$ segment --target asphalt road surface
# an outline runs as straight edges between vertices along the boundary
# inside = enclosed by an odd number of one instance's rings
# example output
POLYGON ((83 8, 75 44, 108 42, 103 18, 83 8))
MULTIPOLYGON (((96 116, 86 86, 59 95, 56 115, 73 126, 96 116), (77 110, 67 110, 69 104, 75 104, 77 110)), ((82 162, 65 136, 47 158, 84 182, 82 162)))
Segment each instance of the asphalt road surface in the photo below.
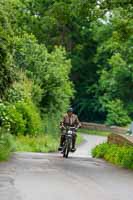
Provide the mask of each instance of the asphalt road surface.
POLYGON ((91 158, 90 150, 94 146, 106 140, 106 138, 102 137, 94 136, 90 136, 84 135, 85 141, 78 149, 75 153, 70 155, 69 159, 65 159, 58 153, 53 154, 21 153, 17 153, 13 155, 9 162, 0 163, 0 200, 90 200, 133 200, 133 171, 127 170, 122 169, 109 164, 101 160, 91 158))

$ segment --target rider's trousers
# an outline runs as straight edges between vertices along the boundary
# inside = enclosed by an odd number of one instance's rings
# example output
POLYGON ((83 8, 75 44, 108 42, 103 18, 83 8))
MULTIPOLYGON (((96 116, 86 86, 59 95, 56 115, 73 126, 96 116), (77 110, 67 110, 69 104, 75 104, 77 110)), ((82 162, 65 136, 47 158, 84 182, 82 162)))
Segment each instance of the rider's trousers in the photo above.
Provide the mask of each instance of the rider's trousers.
MULTIPOLYGON (((76 140, 77 135, 75 134, 73 134, 72 141, 72 148, 75 148, 76 140)), ((65 134, 61 134, 60 142, 60 146, 63 146, 63 144, 65 140, 65 134)))

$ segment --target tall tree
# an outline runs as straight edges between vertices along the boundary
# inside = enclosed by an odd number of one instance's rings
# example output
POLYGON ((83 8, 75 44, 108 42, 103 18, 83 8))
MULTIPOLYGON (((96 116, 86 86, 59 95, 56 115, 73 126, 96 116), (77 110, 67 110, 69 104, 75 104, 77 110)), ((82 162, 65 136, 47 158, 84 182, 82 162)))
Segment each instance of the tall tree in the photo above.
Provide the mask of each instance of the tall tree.
POLYGON ((71 78, 74 83, 76 90, 77 90, 75 99, 73 103, 76 110, 85 121, 89 119, 93 120, 97 117, 98 112, 93 109, 96 102, 94 98, 94 91, 95 85, 93 85, 97 80, 97 73, 96 75, 97 67, 93 60, 93 58, 96 52, 96 44, 98 43, 93 40, 90 23, 98 17, 100 12, 97 7, 97 2, 93 1, 82 1, 69 0, 61 1, 53 0, 49 1, 43 0, 40 1, 30 0, 29 1, 21 0, 22 5, 23 3, 23 8, 19 9, 21 13, 21 19, 23 23, 21 23, 20 27, 28 32, 32 32, 36 37, 39 43, 45 43, 46 47, 51 51, 55 45, 65 47, 67 52, 67 56, 71 59, 72 63, 72 69, 71 78))
POLYGON ((0 4, 0 98, 2 98, 5 93, 5 92, 13 82, 14 78, 13 67, 13 62, 11 54, 11 37, 13 33, 11 27, 10 22, 9 24, 8 14, 5 10, 5 6, 3 5, 3 1, 1 1, 0 4))
MULTIPOLYGON (((127 2, 126 4, 120 3, 117 0, 113 3, 118 6, 116 9, 112 3, 112 9, 110 13, 106 16, 106 20, 99 22, 95 28, 94 26, 94 33, 97 29, 97 32, 94 36, 98 42, 97 59, 99 67, 100 75, 99 83, 101 94, 100 100, 104 108, 107 113, 116 112, 114 108, 113 112, 112 109, 116 101, 117 108, 119 106, 123 112, 127 111, 127 116, 133 117, 133 111, 132 113, 133 103, 133 96, 131 91, 133 86, 133 64, 132 66, 133 61, 132 56, 133 52, 132 48, 133 38, 133 5, 127 2), (121 102, 120 104, 117 102, 121 102)), ((118 116, 116 121, 116 115, 113 116, 111 123, 117 123, 118 118, 122 118, 121 113, 122 113, 120 110, 120 116, 118 116)), ((123 122, 118 125, 126 124, 128 120, 123 122)), ((107 115, 107 122, 108 118, 112 115, 107 115)))

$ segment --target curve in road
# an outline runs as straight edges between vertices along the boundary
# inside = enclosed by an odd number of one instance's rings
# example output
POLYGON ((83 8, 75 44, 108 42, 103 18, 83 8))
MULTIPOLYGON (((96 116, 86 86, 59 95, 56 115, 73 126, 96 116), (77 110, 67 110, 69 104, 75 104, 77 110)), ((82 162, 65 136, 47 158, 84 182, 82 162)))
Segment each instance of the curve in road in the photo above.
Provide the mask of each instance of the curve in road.
POLYGON ((104 141, 107 138, 103 138, 95 136, 87 136, 86 134, 84 145, 81 145, 75 153, 71 155, 68 159, 64 159, 60 154, 50 154, 24 153, 16 153, 9 162, 3 163, 0 164, 0 200, 65 200, 108 200, 132 200, 133 198, 132 192, 133 180, 133 172, 116 167, 109 164, 101 160, 98 160, 88 157, 87 154, 91 147, 100 142, 104 141))

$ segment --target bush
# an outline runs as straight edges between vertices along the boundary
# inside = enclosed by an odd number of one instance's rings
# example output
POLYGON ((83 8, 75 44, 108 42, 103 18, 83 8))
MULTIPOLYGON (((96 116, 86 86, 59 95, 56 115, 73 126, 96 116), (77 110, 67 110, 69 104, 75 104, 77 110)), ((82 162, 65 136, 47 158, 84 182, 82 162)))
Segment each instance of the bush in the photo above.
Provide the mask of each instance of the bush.
POLYGON ((15 144, 13 140, 13 137, 4 129, 0 128, 0 161, 5 160, 7 160, 9 158, 10 154, 14 149, 15 148, 15 144))
POLYGON ((105 153, 106 153, 108 148, 108 144, 106 143, 102 143, 104 144, 101 144, 97 146, 95 146, 97 147, 93 149, 92 152, 93 157, 100 158, 104 158, 105 153))
POLYGON ((35 135, 43 132, 42 123, 39 113, 37 109, 34 104, 30 101, 25 102, 21 101, 14 104, 6 103, 0 103, 0 120, 1 124, 0 126, 6 128, 10 130, 10 133, 15 135, 22 134, 28 134, 35 135))
POLYGON ((121 166, 125 168, 133 169, 133 147, 129 146, 121 146, 123 147, 113 144, 112 144, 105 143, 101 144, 95 147, 92 151, 93 158, 94 157, 99 158, 103 158, 108 161, 119 166, 121 166))
POLYGON ((28 102, 20 102, 16 103, 16 108, 19 113, 23 116, 23 120, 25 121, 25 129, 24 133, 25 135, 28 134, 35 135, 39 134, 43 132, 42 121, 38 110, 34 104, 30 101, 26 101, 28 102))
POLYGON ((131 119, 129 117, 127 112, 124 108, 123 103, 118 99, 116 100, 115 100, 108 102, 107 107, 106 105, 107 109, 107 118, 106 123, 109 125, 115 125, 124 126, 128 124, 129 122, 130 124, 131 119))
POLYGON ((14 134, 17 134, 18 132, 18 131, 22 133, 24 132, 25 125, 24 122, 22 115, 19 113, 17 111, 15 106, 8 103, 5 103, 1 102, 0 105, 0 126, 5 129, 9 131, 14 134))
POLYGON ((8 102, 13 104, 19 101, 24 101, 28 99, 31 99, 32 95, 32 88, 34 84, 32 81, 27 78, 25 72, 23 72, 19 70, 17 70, 16 73, 17 77, 17 81, 12 84, 12 88, 11 86, 6 93, 4 100, 8 102))

